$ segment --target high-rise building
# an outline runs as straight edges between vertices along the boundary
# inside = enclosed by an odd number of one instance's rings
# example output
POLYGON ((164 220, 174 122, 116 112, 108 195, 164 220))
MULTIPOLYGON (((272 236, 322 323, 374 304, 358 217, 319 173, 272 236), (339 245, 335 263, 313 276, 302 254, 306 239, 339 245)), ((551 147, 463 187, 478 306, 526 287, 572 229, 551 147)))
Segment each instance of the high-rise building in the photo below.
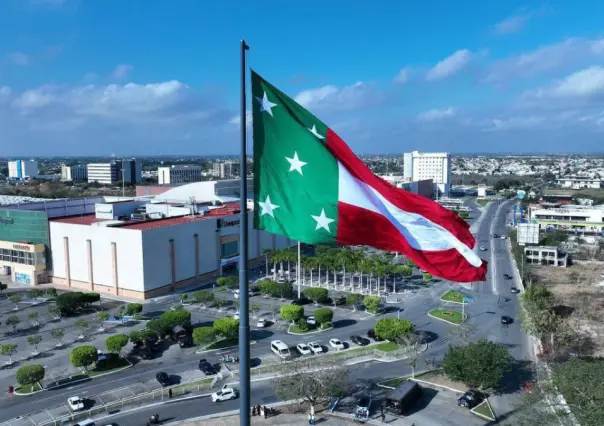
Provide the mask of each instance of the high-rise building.
POLYGON ((225 179, 229 179, 235 177, 239 174, 239 164, 231 161, 227 161, 225 162, 218 162, 213 164, 213 175, 217 177, 225 179))
POLYGON ((9 174, 9 178, 13 178, 21 180, 25 179, 34 178, 38 176, 38 164, 36 160, 17 160, 13 161, 9 161, 8 164, 9 174))
POLYGON ((137 184, 142 182, 142 170, 141 161, 136 159, 121 159, 119 160, 115 160, 108 163, 91 163, 87 165, 88 182, 97 182, 103 184, 113 184, 122 180, 128 183, 137 184))
POLYGON ((196 165, 174 165, 167 167, 158 167, 158 182, 160 185, 165 184, 181 184, 201 181, 202 173, 201 167, 196 165))
POLYGON ((448 195, 451 187, 451 164, 448 153, 427 153, 416 151, 408 153, 404 153, 403 160, 403 176, 407 179, 414 181, 432 179, 435 186, 435 191, 442 195, 448 195))
POLYGON ((61 180, 66 181, 83 181, 87 180, 88 173, 87 169, 87 165, 75 165, 71 166, 61 165, 61 180))

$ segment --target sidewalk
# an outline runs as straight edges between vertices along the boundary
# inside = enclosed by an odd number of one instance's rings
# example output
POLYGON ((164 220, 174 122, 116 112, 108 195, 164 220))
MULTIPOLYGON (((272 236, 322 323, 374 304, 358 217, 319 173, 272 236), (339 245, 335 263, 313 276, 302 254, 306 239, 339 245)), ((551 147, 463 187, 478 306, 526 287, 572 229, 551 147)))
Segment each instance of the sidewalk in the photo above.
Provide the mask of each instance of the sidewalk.
MULTIPOLYGON (((251 418, 251 425, 282 425, 299 426, 308 425, 307 414, 301 413, 299 414, 279 414, 273 417, 266 419, 255 416, 251 418)), ((239 426, 240 422, 240 415, 232 415, 227 417, 213 418, 206 418, 190 419, 180 422, 169 423, 168 426, 239 426)), ((323 416, 319 414, 316 416, 317 424, 335 426, 347 426, 358 425, 358 423, 329 416, 323 416)))

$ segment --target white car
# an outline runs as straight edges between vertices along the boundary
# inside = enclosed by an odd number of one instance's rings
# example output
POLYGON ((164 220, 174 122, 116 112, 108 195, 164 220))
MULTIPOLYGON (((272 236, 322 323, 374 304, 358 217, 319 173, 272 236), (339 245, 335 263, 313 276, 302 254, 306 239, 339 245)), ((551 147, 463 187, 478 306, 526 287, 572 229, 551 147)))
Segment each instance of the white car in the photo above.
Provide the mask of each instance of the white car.
POLYGON ((507 239, 506 238, 505 234, 504 236, 503 234, 500 238, 503 240, 507 239))
POLYGON ((319 343, 315 342, 311 342, 307 344, 309 345, 308 346, 313 353, 315 354, 319 354, 323 352, 323 348, 322 347, 319 343))
POLYGON ((297 344, 296 348, 298 352, 302 355, 310 355, 313 353, 311 349, 308 345, 304 343, 299 343, 301 344, 297 344))
POLYGON ((486 251, 487 250, 484 246, 480 246, 480 250, 482 251, 486 251))
POLYGON ((257 324, 256 324, 258 328, 262 328, 266 327, 267 323, 266 319, 262 318, 261 318, 257 320, 257 324))
POLYGON ((344 345, 343 342, 338 339, 334 338, 333 338, 329 340, 329 342, 331 347, 337 350, 342 350, 344 349, 344 345))
POLYGON ((72 411, 76 411, 83 410, 85 406, 84 401, 84 400, 77 396, 75 396, 67 399, 68 404, 72 411))
POLYGON ((233 318, 239 320, 240 318, 240 313, 238 310, 234 313, 233 318))
POLYGON ((211 397, 213 402, 218 402, 227 400, 234 399, 237 397, 237 393, 235 389, 226 385, 224 385, 222 389, 219 391, 212 394, 211 397))
POLYGON ((306 321, 308 325, 316 325, 316 321, 314 316, 308 316, 306 321))

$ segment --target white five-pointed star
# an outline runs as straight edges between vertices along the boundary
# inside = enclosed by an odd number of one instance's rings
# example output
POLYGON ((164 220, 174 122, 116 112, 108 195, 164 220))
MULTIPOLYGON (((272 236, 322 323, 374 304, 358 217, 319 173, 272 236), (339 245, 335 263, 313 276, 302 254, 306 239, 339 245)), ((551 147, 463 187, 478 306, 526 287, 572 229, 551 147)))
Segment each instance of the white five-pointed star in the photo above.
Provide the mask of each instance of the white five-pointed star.
POLYGON ((313 125, 312 128, 308 128, 308 129, 313 135, 319 139, 324 139, 324 136, 323 136, 318 133, 315 125, 313 125))
POLYGON ((256 96, 256 98, 260 103, 260 111, 262 112, 267 111, 273 117, 272 108, 277 106, 277 104, 273 103, 268 99, 267 94, 265 91, 264 94, 262 98, 256 96))
POLYGON ((267 214, 274 218, 274 214, 273 211, 278 208, 281 206, 279 206, 271 203, 270 198, 271 197, 267 195, 265 202, 261 202, 259 201, 258 203, 262 210, 260 216, 267 214))
POLYGON ((297 152, 295 150, 293 158, 291 158, 285 157, 288 162, 290 163, 290 167, 289 172, 294 171, 298 171, 302 176, 303 174, 302 167, 306 165, 308 163, 299 160, 297 152))
POLYGON ((324 209, 322 209, 320 216, 311 215, 313 219, 317 222, 315 230, 322 228, 331 233, 330 229, 329 228, 329 224, 335 221, 334 219, 331 219, 326 216, 325 213, 324 209))

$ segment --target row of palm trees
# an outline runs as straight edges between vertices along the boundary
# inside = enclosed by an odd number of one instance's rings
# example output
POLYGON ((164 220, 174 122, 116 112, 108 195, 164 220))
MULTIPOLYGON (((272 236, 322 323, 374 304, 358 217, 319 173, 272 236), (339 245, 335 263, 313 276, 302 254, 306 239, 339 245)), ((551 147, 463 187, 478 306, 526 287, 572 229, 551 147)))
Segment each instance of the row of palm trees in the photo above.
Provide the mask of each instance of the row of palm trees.
MULTIPOLYGON (((347 247, 340 247, 336 248, 320 246, 315 249, 315 256, 301 255, 301 285, 311 287, 318 286, 337 289, 365 294, 375 294, 388 293, 387 280, 392 279, 393 293, 396 293, 396 282, 397 278, 405 280, 412 276, 414 263, 409 260, 404 264, 394 264, 390 258, 383 254, 368 255, 364 250, 354 250, 347 247)), ((288 279, 292 270, 291 266, 297 262, 297 255, 292 249, 282 249, 278 250, 264 250, 266 261, 266 272, 269 276, 269 263, 273 263, 272 274, 274 280, 283 279, 288 279), (287 269, 283 269, 286 264, 287 269)))

